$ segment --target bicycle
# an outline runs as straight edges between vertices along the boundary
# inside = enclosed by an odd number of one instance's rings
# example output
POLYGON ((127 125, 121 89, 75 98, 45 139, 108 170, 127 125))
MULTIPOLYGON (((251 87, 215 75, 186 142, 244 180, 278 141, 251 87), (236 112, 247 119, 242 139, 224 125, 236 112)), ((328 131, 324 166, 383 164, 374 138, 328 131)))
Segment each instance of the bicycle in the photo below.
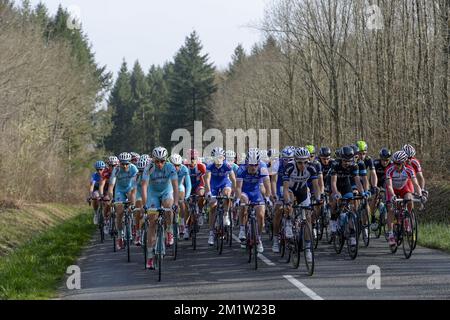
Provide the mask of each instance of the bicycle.
POLYGON ((385 235, 386 240, 388 240, 386 236, 386 231, 385 227, 387 218, 387 210, 386 205, 384 200, 385 198, 385 189, 381 188, 378 194, 377 199, 376 209, 373 215, 374 219, 372 219, 372 224, 376 223, 377 227, 374 231, 376 239, 380 238, 382 232, 385 235), (378 214, 378 219, 377 217, 378 214))
POLYGON ((394 209, 394 225, 393 232, 395 240, 395 244, 390 246, 390 249, 393 254, 395 253, 400 245, 402 245, 403 251, 406 259, 410 258, 414 249, 414 246, 417 240, 417 220, 413 218, 414 212, 414 208, 410 213, 406 206, 410 202, 417 202, 421 203, 421 211, 423 208, 423 204, 421 200, 417 198, 411 199, 396 199, 394 209))
POLYGON ((173 213, 172 228, 173 228, 172 233, 173 231, 173 238, 174 242, 173 245, 168 245, 169 248, 172 248, 172 254, 175 261, 177 258, 178 247, 179 231, 179 212, 177 209, 177 211, 173 213))
POLYGON ((116 224, 116 214, 114 204, 114 199, 111 203, 110 213, 109 222, 109 234, 113 241, 113 252, 116 252, 116 241, 118 236, 118 232, 116 224))
MULTIPOLYGON (((317 204, 317 205, 321 205, 322 204, 320 212, 312 226, 313 235, 314 239, 314 249, 317 249, 319 241, 322 240, 324 231, 326 234, 327 240, 328 242, 328 231, 329 219, 331 215, 330 213, 330 209, 328 203, 327 195, 325 194, 323 201, 317 204)), ((315 200, 311 199, 312 203, 315 200)))
POLYGON ((351 210, 350 206, 350 202, 354 198, 341 198, 340 201, 338 211, 339 223, 338 221, 336 233, 333 238, 333 245, 336 253, 339 254, 341 253, 345 242, 347 243, 347 247, 350 258, 353 260, 357 257, 358 249, 358 243, 357 230, 358 226, 357 217, 355 213, 351 210), (356 241, 356 244, 352 246, 351 243, 351 236, 353 235, 356 241), (353 227, 350 227, 350 221, 353 227))
POLYGON ((148 239, 149 219, 148 214, 146 209, 144 212, 143 218, 144 224, 143 222, 143 227, 141 231, 141 238, 143 242, 142 245, 143 250, 144 254, 144 269, 147 269, 147 265, 148 251, 148 245, 147 243, 148 239))
POLYGON ((272 241, 273 239, 273 225, 274 209, 273 205, 268 205, 267 202, 265 208, 264 223, 265 233, 269 235, 269 240, 272 241))
POLYGON ((132 221, 134 221, 130 206, 131 202, 127 200, 123 203, 124 209, 123 222, 125 229, 125 245, 127 248, 127 261, 130 262, 131 260, 130 253, 130 249, 132 241, 132 226, 134 222, 132 221))
POLYGON ((198 234, 200 228, 199 223, 200 214, 198 204, 198 199, 200 198, 204 198, 204 196, 198 196, 197 194, 193 194, 190 196, 189 203, 189 216, 186 223, 189 227, 189 230, 192 241, 193 250, 196 250, 197 244, 197 232, 198 234))
POLYGON ((244 207, 248 207, 247 212, 248 216, 247 223, 245 228, 246 234, 246 251, 248 254, 248 263, 251 263, 253 256, 254 260, 254 269, 257 270, 258 264, 257 258, 258 254, 257 247, 259 234, 258 229, 255 206, 260 204, 250 203, 252 204, 244 204, 240 206, 244 207))
MULTIPOLYGON (((231 227, 224 227, 224 214, 225 216, 224 202, 226 200, 232 200, 232 198, 227 196, 211 196, 211 199, 215 198, 218 202, 216 209, 216 217, 214 233, 216 245, 216 249, 221 256, 223 249, 223 244, 225 239, 225 243, 226 242, 230 241, 230 247, 231 245, 231 240, 228 240, 233 237, 230 231, 231 227)), ((219 192, 220 195, 220 189, 219 192)))
POLYGON ((165 212, 169 212, 173 211, 169 208, 161 208, 157 210, 158 213, 157 224, 156 245, 154 250, 155 256, 155 264, 158 269, 158 281, 161 282, 162 268, 162 261, 166 253, 165 251, 166 247, 165 246, 165 212))
POLYGON ((361 202, 357 210, 356 209, 357 219, 357 235, 358 241, 361 234, 362 233, 364 245, 367 247, 369 246, 370 238, 370 221, 369 214, 367 208, 368 204, 367 197, 361 196, 355 196, 354 195, 353 200, 361 200, 361 202), (363 220, 367 221, 363 224, 363 220))

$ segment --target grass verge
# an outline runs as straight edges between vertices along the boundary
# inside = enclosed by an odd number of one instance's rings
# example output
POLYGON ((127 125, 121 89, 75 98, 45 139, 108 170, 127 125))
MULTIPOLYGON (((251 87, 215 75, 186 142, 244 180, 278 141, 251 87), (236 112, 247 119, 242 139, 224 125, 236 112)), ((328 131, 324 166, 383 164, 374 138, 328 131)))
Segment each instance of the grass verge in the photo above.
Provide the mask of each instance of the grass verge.
POLYGON ((419 228, 418 245, 434 249, 438 249, 443 250, 450 253, 450 225, 442 223, 419 223, 419 228))
POLYGON ((79 256, 83 247, 88 243, 96 227, 92 223, 92 215, 89 210, 83 209, 77 209, 78 213, 76 216, 62 223, 47 230, 19 248, 9 255, 0 259, 0 299, 48 299, 57 296, 57 290, 65 274, 67 267, 73 264, 79 256))

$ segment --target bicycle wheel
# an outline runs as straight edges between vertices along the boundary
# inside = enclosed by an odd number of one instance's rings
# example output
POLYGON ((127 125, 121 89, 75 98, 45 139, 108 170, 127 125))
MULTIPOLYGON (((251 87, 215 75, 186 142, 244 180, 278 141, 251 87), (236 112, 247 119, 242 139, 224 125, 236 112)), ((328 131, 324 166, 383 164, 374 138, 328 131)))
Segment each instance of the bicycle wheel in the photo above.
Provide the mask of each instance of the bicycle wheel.
POLYGON ((398 235, 400 230, 400 226, 397 224, 394 225, 394 230, 395 244, 389 246, 390 248, 391 253, 394 254, 396 253, 398 248, 398 244, 399 240, 398 239, 398 235))
POLYGON ((98 209, 98 223, 100 234, 100 238, 102 244, 104 241, 104 224, 103 209, 101 205, 98 209))
POLYGON ((418 238, 418 221, 417 216, 414 211, 413 209, 410 214, 412 219, 413 225, 412 223, 413 237, 413 250, 415 249, 417 244, 418 238))
MULTIPOLYGON (((293 241, 292 259, 292 263, 293 267, 297 269, 298 268, 300 263, 301 249, 300 239, 302 238, 302 234, 295 233, 294 236, 293 241)), ((301 229, 300 232, 302 232, 301 229)))
POLYGON ((125 221, 126 233, 126 237, 127 255, 127 261, 130 262, 130 253, 131 235, 131 228, 129 216, 126 216, 125 221))
POLYGON ((301 225, 302 234, 300 251, 301 250, 302 250, 304 254, 305 263, 307 270, 307 275, 312 276, 314 272, 315 262, 314 253, 313 236, 312 231, 308 224, 306 223, 305 223, 301 225))
POLYGON ((340 254, 342 251, 344 243, 344 237, 343 230, 344 226, 339 226, 334 236, 333 242, 333 246, 337 254, 340 254))
POLYGON ((178 240, 178 225, 177 220, 175 217, 175 222, 173 224, 173 236, 174 240, 173 249, 174 260, 178 259, 177 258, 178 240))
POLYGON ((319 233, 321 229, 321 223, 320 218, 318 218, 315 223, 313 228, 314 228, 313 232, 314 244, 314 249, 317 249, 320 238, 319 240, 319 233))
POLYGON ((253 247, 254 264, 254 268, 256 271, 258 267, 258 263, 257 254, 258 256, 257 247, 257 243, 258 245, 257 238, 257 232, 256 219, 252 219, 251 224, 251 231, 253 247))
POLYGON ((251 226, 250 221, 248 221, 246 227, 246 251, 248 255, 248 263, 251 263, 252 257, 252 249, 253 249, 251 241, 252 240, 251 235, 251 226))
POLYGON ((414 223, 411 215, 407 212, 405 212, 405 215, 403 221, 403 229, 402 227, 403 235, 403 246, 402 244, 404 254, 406 259, 410 258, 414 249, 414 240, 415 232, 413 228, 413 223, 414 223))
MULTIPOLYGON (((356 245, 351 245, 351 235, 352 235, 350 227, 350 223, 348 223, 346 227, 347 227, 347 234, 349 235, 347 239, 347 247, 349 255, 352 260, 356 259, 358 252, 358 244, 359 240, 357 234, 357 230, 353 230, 353 234, 355 238, 356 242, 356 245)), ((349 219, 354 227, 354 229, 358 222, 355 214, 350 214, 349 219)))
POLYGON ((369 214, 367 210, 367 208, 365 208, 361 210, 361 216, 360 214, 361 221, 360 219, 361 226, 361 230, 363 242, 366 248, 367 246, 368 248, 370 241, 370 223, 369 214), (366 221, 366 223, 363 223, 363 221, 366 221))
POLYGON ((164 231, 162 227, 158 225, 157 240, 157 245, 156 252, 155 256, 157 261, 156 263, 158 270, 158 280, 160 283, 162 276, 162 264, 163 254, 164 248, 163 250, 164 242, 164 231))
POLYGON ((115 220, 115 215, 113 212, 111 215, 111 233, 113 245, 113 252, 116 252, 116 236, 117 234, 115 220))
POLYGON ((230 219, 231 217, 230 221, 230 225, 227 229, 228 233, 227 231, 227 235, 229 244, 229 247, 232 247, 232 239, 233 241, 232 237, 233 233, 232 234, 233 227, 232 214, 230 209, 229 214, 230 219))
MULTIPOLYGON (((283 258, 285 254, 286 248, 286 241, 284 236, 281 236, 280 239, 280 257, 283 258)), ((283 230, 282 232, 284 232, 283 230)))
POLYGON ((143 234, 143 238, 142 236, 143 242, 142 247, 144 251, 144 269, 147 269, 146 265, 147 263, 147 231, 147 226, 145 226, 144 229, 143 234))

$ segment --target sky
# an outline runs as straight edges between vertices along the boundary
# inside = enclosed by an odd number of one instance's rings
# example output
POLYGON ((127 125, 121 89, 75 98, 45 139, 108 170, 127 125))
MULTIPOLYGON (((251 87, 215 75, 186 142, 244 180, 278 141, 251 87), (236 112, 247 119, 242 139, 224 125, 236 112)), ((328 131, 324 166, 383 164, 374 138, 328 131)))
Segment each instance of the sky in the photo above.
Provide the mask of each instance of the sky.
MULTIPOLYGON (((55 14, 59 4, 73 12, 80 17, 83 29, 88 36, 96 56, 96 60, 102 65, 107 65, 108 69, 116 76, 124 57, 130 69, 134 63, 138 59, 144 70, 148 70, 152 64, 161 65, 172 59, 177 51, 184 43, 185 39, 192 31, 196 31, 203 45, 203 52, 209 54, 210 62, 220 69, 226 68, 237 45, 241 43, 248 53, 254 44, 262 40, 261 33, 253 27, 260 23, 268 0, 108 0, 43 0, 51 15, 55 14)), ((32 6, 36 5, 40 0, 31 0, 32 6)))

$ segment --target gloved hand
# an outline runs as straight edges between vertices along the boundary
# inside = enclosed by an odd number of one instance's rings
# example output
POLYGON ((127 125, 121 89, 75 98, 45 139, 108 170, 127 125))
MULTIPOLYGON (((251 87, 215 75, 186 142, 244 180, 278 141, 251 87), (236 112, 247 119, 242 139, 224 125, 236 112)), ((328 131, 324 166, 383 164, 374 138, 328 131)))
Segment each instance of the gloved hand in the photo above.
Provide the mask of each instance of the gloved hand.
POLYGON ((428 192, 427 190, 423 189, 422 192, 422 196, 425 196, 423 197, 428 198, 429 193, 428 192))
POLYGON ((371 192, 369 191, 364 191, 362 194, 363 197, 368 198, 371 196, 371 192))
POLYGON ((334 199, 338 200, 338 199, 342 198, 342 195, 339 193, 337 193, 333 195, 334 199))
POLYGON ((148 208, 145 204, 143 207, 144 212, 147 212, 148 210, 148 208))
POLYGON ((240 205, 240 199, 236 199, 234 203, 234 206, 237 207, 240 205))
POLYGON ((174 204, 172 207, 172 210, 175 212, 179 211, 178 210, 178 205, 174 204))
POLYGON ((426 198, 423 194, 422 196, 420 196, 421 203, 423 204, 427 202, 427 196, 426 198))
POLYGON ((205 196, 208 200, 211 199, 212 195, 211 192, 209 192, 205 194, 205 196))
POLYGON ((273 204, 269 197, 266 197, 265 200, 267 204, 267 205, 272 206, 273 204))

